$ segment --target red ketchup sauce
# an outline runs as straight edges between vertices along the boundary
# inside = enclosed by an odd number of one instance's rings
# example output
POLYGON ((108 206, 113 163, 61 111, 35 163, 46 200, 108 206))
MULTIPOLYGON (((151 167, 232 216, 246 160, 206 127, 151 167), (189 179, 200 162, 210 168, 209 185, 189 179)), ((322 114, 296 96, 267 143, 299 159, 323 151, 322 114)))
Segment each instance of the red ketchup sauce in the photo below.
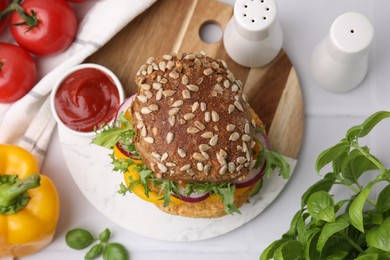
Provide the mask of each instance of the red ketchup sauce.
POLYGON ((55 108, 58 115, 62 122, 71 129, 83 132, 93 131, 95 127, 98 128, 112 120, 119 105, 119 94, 114 82, 107 74, 97 69, 91 68, 86 68, 73 72, 64 79, 59 87, 55 96, 55 108))

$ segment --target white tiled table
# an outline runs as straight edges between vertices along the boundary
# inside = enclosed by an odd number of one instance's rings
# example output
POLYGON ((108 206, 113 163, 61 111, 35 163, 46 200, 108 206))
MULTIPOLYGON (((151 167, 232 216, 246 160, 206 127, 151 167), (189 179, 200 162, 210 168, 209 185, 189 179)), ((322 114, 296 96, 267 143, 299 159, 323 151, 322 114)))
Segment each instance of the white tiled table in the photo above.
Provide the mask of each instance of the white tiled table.
MULTIPOLYGON (((302 0, 298 1, 278 0, 279 18, 284 34, 284 49, 290 57, 297 71, 301 84, 305 106, 305 128, 302 146, 296 169, 292 178, 282 193, 267 210, 250 222, 240 228, 219 237, 195 242, 167 242, 150 239, 124 230, 105 217, 86 200, 73 180, 65 164, 59 144, 58 131, 54 133, 43 169, 43 173, 51 177, 58 187, 61 199, 61 212, 59 224, 53 243, 41 252, 32 256, 23 258, 27 260, 70 259, 83 259, 85 251, 76 251, 68 248, 65 243, 64 236, 69 229, 76 227, 86 227, 96 234, 108 226, 112 232, 112 240, 124 244, 129 251, 132 260, 161 259, 179 260, 218 259, 257 259, 264 248, 284 233, 288 228, 292 217, 300 205, 300 197, 307 187, 320 178, 314 171, 314 166, 317 155, 325 149, 339 141, 350 126, 360 123, 369 115, 378 110, 390 110, 390 14, 390 0, 302 0), (336 17, 347 11, 357 11, 368 17, 375 27, 375 37, 370 50, 368 75, 362 84, 353 91, 342 94, 334 94, 321 89, 314 83, 309 70, 309 60, 311 52, 318 42, 327 34, 331 24, 336 17)), ((371 147, 374 154, 390 166, 390 159, 388 155, 390 124, 390 120, 381 124, 367 140, 367 144, 371 147)), ((225 1, 232 4, 235 0, 225 1)))

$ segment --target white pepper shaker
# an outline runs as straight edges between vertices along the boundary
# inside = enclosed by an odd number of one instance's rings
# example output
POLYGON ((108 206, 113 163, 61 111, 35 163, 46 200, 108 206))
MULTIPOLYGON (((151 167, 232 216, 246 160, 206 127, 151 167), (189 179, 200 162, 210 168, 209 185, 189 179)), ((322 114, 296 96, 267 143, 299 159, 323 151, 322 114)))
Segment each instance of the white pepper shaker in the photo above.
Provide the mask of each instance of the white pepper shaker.
POLYGON ((355 12, 348 12, 341 15, 332 23, 329 34, 317 45, 312 54, 310 67, 314 78, 319 85, 323 88, 335 92, 345 92, 350 90, 359 85, 367 74, 368 60, 368 49, 373 38, 374 34, 374 29, 370 21, 364 16, 355 12))
POLYGON ((234 13, 224 30, 223 41, 225 49, 230 58, 239 64, 246 67, 260 67, 272 61, 279 53, 282 47, 283 40, 283 36, 281 28, 277 19, 277 5, 275 0, 236 0, 234 7, 234 13))

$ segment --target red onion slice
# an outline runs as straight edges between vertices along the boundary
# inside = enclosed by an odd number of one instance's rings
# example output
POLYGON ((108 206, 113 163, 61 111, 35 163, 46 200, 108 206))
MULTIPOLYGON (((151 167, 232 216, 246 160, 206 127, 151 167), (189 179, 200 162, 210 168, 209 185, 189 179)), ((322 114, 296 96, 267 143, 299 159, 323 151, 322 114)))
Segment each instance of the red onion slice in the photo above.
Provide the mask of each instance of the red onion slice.
POLYGON ((248 174, 244 180, 238 181, 233 181, 232 184, 235 184, 236 188, 242 188, 250 186, 254 184, 262 178, 264 174, 265 166, 265 161, 264 159, 262 165, 259 170, 259 168, 250 170, 249 174, 248 174))
POLYGON ((116 122, 117 119, 121 112, 124 112, 129 108, 133 101, 135 97, 135 95, 133 95, 125 99, 123 103, 118 107, 116 114, 114 118, 114 122, 116 122))
POLYGON ((115 144, 117 145, 115 145, 120 152, 127 157, 132 158, 132 156, 133 154, 128 152, 125 150, 120 142, 120 141, 115 144))
POLYGON ((271 147, 270 142, 268 136, 264 133, 266 132, 262 132, 255 134, 255 138, 257 139, 265 145, 267 149, 271 149, 271 147))
MULTIPOLYGON (((235 184, 236 188, 243 188, 252 185, 258 181, 263 177, 265 169, 265 165, 266 163, 264 159, 260 168, 255 169, 251 169, 249 173, 244 180, 239 181, 237 180, 232 182, 232 184, 235 184)), ((270 149, 270 144, 269 140, 267 136, 264 132, 260 132, 260 133, 255 134, 255 138, 257 139, 264 144, 267 149, 270 149)))
POLYGON ((179 191, 181 195, 181 197, 178 197, 180 196, 174 194, 173 196, 186 202, 188 202, 193 203, 202 201, 206 199, 210 196, 209 193, 203 193, 193 192, 188 196, 185 195, 185 188, 180 186, 179 187, 179 191))

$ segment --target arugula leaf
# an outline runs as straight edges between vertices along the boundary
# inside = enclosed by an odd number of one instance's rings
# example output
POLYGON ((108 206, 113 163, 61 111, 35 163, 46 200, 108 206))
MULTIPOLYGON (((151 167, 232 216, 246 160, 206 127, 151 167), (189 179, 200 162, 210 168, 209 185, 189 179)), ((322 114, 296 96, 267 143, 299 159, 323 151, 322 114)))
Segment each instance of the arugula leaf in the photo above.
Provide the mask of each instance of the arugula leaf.
POLYGON ((236 206, 234 202, 234 196, 235 186, 228 183, 227 187, 223 188, 219 188, 215 190, 215 193, 221 195, 224 206, 225 212, 229 213, 230 214, 235 213, 239 213, 240 215, 240 212, 236 206))
POLYGON ((117 124, 109 124, 104 127, 101 131, 96 133, 96 137, 92 140, 92 143, 106 148, 112 149, 120 139, 124 139, 128 136, 131 140, 134 136, 134 133, 131 121, 126 119, 123 112, 121 112, 117 120, 117 124))
POLYGON ((265 158, 266 162, 265 173, 266 176, 270 176, 271 173, 275 171, 276 168, 279 168, 279 173, 284 179, 288 179, 289 178, 290 170, 290 166, 282 156, 278 153, 274 151, 263 149, 263 154, 265 158))
POLYGON ((224 204, 225 211, 229 214, 236 213, 240 213, 234 202, 234 196, 235 186, 230 184, 231 183, 186 183, 186 188, 187 194, 191 194, 192 192, 207 193, 213 193, 221 196, 222 200, 224 204))

